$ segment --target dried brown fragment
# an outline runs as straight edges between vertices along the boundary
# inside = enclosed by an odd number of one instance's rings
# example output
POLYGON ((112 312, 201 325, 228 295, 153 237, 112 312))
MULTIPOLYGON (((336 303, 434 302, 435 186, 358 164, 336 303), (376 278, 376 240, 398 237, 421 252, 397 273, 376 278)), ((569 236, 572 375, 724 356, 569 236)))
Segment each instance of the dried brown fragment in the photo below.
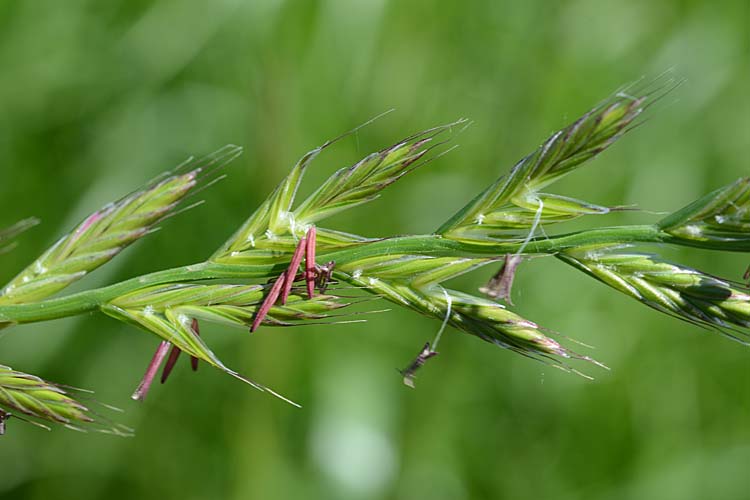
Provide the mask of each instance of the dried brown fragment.
POLYGON ((512 305, 511 295, 512 287, 516 269, 523 259, 520 255, 507 254, 505 258, 504 262, 500 269, 490 280, 486 286, 478 288, 480 292, 496 300, 501 299, 512 305))
POLYGON ((432 350, 428 341, 414 360, 404 369, 399 371, 403 376, 403 383, 411 388, 415 388, 415 378, 417 370, 425 364, 427 360, 439 354, 437 352, 432 350))
POLYGON ((11 414, 0 409, 0 436, 4 435, 5 433, 5 423, 11 416, 11 414))

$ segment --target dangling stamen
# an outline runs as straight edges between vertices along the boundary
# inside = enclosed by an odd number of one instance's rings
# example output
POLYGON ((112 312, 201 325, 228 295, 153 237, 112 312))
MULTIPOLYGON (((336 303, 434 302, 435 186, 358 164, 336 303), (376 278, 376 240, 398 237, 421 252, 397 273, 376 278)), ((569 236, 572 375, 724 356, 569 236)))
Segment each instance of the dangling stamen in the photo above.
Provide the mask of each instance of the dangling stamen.
POLYGON ((285 305, 297 275, 298 269, 303 257, 303 253, 305 252, 307 240, 306 238, 302 238, 297 245, 289 266, 285 273, 285 277, 283 290, 281 294, 281 304, 285 305))
POLYGON ((283 286, 286 273, 282 273, 277 279, 275 283, 274 283, 265 299, 259 308, 254 319, 250 331, 253 332, 257 329, 271 308, 276 302, 283 286))
POLYGON ((137 401, 143 401, 145 398, 149 390, 155 376, 169 349, 170 343, 166 341, 162 341, 159 345, 151 360, 143 377, 138 387, 131 396, 131 398, 137 401))
POLYGON ((162 373, 160 381, 162 384, 166 382, 167 379, 179 357, 181 350, 176 346, 172 346, 168 357, 164 367, 162 373))
POLYGON ((315 268, 316 234, 316 230, 315 226, 311 226, 306 236, 307 241, 305 261, 305 270, 308 296, 311 300, 314 294, 314 290, 316 273, 315 268))

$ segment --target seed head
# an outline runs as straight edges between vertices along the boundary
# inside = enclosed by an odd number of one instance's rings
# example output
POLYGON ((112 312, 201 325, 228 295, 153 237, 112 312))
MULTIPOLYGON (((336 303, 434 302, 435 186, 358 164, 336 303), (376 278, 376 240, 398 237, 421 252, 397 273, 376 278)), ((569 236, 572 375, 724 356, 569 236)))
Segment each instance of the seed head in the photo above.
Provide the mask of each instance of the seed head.
POLYGON ((181 203, 199 182, 199 176, 207 167, 215 167, 236 157, 242 149, 235 146, 228 146, 203 159, 186 163, 176 172, 166 176, 106 206, 90 215, 73 230, 59 240, 39 258, 20 273, 0 291, 0 304, 14 304, 38 301, 56 293, 112 259, 126 247, 151 232, 157 224, 177 211, 181 203), (193 168, 185 173, 186 168, 193 168))
POLYGON ((716 190, 663 219, 657 224, 661 229, 679 241, 694 245, 725 250, 746 251, 750 250, 750 178, 740 178, 733 183, 716 190))
POLYGON ((653 255, 634 253, 611 253, 602 248, 595 252, 582 250, 563 253, 557 256, 562 260, 580 269, 604 283, 650 307, 694 324, 717 330, 737 340, 737 335, 746 336, 750 327, 750 295, 745 287, 706 274, 694 269, 667 262, 653 255))
POLYGON ((9 367, 0 365, 0 405, 5 411, 0 410, 0 420, 3 424, 12 415, 28 417, 32 423, 45 427, 41 422, 60 424, 71 429, 83 431, 91 430, 122 435, 132 435, 132 430, 119 424, 112 423, 105 418, 95 413, 79 401, 73 398, 65 388, 43 380, 36 376, 14 370, 9 367))

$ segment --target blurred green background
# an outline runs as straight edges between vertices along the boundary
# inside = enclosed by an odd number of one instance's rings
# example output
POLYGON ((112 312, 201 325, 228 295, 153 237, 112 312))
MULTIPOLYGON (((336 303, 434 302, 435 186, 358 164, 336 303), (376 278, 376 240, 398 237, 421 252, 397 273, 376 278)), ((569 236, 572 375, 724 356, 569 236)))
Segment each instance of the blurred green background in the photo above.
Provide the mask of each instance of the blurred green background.
MULTIPOLYGON (((475 123, 457 139, 461 147, 390 188, 381 200, 333 220, 329 226, 376 236, 430 231, 547 136, 627 82, 672 68, 688 82, 655 107, 649 121, 588 167, 556 185, 554 191, 603 204, 632 204, 654 212, 676 209, 700 195, 750 172, 747 162, 750 127, 750 4, 746 2, 577 0, 568 2, 329 0, 182 1, 0 1, 0 227, 34 214, 44 222, 21 238, 19 248, 1 258, 0 277, 6 281, 88 213, 193 154, 205 154, 229 142, 245 146, 245 154, 225 170, 229 178, 201 194, 208 203, 177 218, 84 281, 78 288, 106 284, 142 273, 203 260, 241 223, 302 153, 388 109, 395 111, 324 154, 307 173, 308 191, 334 170, 416 131, 465 116, 475 123)), ((0 497, 4 499, 105 498, 511 499, 737 499, 750 497, 750 352, 745 347, 651 311, 555 261, 542 259, 521 266, 514 294, 516 310, 536 322, 598 347, 591 353, 613 370, 585 369, 597 379, 592 383, 449 330, 440 345, 441 355, 420 372, 416 391, 404 387, 398 374, 440 325, 399 308, 370 318, 368 324, 263 330, 251 337, 241 331, 214 330, 207 335, 214 350, 230 365, 304 404, 299 411, 205 366, 195 375, 181 362, 167 385, 156 387, 143 405, 128 399, 156 345, 156 339, 99 315, 11 329, 0 340, 0 362, 49 379, 96 390, 98 399, 126 409, 120 420, 138 430, 132 440, 56 429, 49 433, 13 419, 0 443, 0 497)), ((738 280, 748 263, 745 256, 663 249, 666 256, 738 280)), ((627 213, 593 221, 610 224, 655 220, 650 213, 627 213)), ((463 279, 461 286, 472 292, 493 272, 491 268, 463 279)))

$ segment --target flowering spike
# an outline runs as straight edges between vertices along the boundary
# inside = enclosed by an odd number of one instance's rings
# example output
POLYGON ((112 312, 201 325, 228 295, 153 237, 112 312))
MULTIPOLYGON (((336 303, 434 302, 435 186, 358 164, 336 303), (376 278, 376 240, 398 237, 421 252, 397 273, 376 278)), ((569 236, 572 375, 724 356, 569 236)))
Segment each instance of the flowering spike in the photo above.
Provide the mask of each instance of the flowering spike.
POLYGON ((674 264, 648 254, 608 252, 607 248, 593 249, 582 248, 558 254, 558 258, 590 275, 598 280, 656 310, 692 323, 713 329, 744 343, 750 343, 747 339, 750 334, 750 295, 747 290, 731 282, 720 279, 691 268, 674 264), (736 334, 743 335, 741 340, 736 334))
MULTIPOLYGON (((9 367, 0 365, 0 436, 5 429, 5 421, 12 416, 24 421, 49 430, 49 427, 39 421, 62 425, 68 428, 81 431, 91 430, 124 436, 132 434, 132 429, 112 422, 88 408, 69 393, 78 389, 53 384, 33 375, 14 370, 9 367)), ((105 408, 118 410, 115 408, 102 404, 105 408)))
POLYGON ((235 253, 255 248, 255 242, 263 237, 265 232, 278 233, 280 229, 288 227, 290 222, 290 210, 305 170, 316 157, 333 142, 329 142, 308 152, 300 159, 289 174, 277 187, 274 191, 244 223, 212 256, 212 260, 217 260, 235 253))
POLYGON ((659 228, 677 240, 688 245, 726 250, 743 251, 750 251, 750 178, 745 177, 706 195, 658 222, 659 228))
POLYGON ((429 255, 390 253, 385 252, 337 265, 338 269, 359 277, 406 281, 416 288, 424 288, 434 284, 442 282, 478 268, 496 260, 491 258, 443 257, 436 257, 429 255))
POLYGON ((588 213, 607 213, 607 209, 569 198, 538 193, 540 189, 566 175, 606 149, 630 129, 633 122, 645 108, 644 104, 652 97, 645 91, 634 97, 619 92, 604 103, 596 107, 565 128, 555 133, 533 152, 516 163, 507 176, 501 177, 439 228, 437 233, 449 238, 464 241, 498 241, 519 230, 509 231, 507 226, 520 223, 524 229, 537 225, 532 223, 537 207, 542 221, 546 218, 544 212, 545 198, 549 198, 551 213, 548 209, 547 217, 563 220, 588 213))
POLYGON ((546 336, 543 329, 536 324, 506 309, 497 302, 447 289, 440 286, 417 289, 403 282, 366 276, 347 276, 342 274, 342 278, 351 283, 357 284, 391 301, 437 319, 488 342, 538 360, 550 362, 563 369, 570 369, 557 358, 590 360, 567 349, 556 341, 546 336))
MULTIPOLYGON (((140 326, 179 347, 182 351, 192 355, 197 352, 196 357, 207 360, 210 356, 202 351, 198 341, 197 321, 201 319, 230 326, 249 328, 256 317, 258 309, 268 296, 261 285, 213 284, 168 284, 147 287, 116 298, 103 307, 104 312, 117 318, 140 326)), ((316 295, 313 300, 304 300, 301 294, 295 291, 288 298, 286 305, 273 304, 266 317, 270 316, 274 323, 291 321, 297 323, 326 317, 331 311, 350 305, 334 296, 316 295)))
POLYGON ((352 166, 339 169, 312 194, 294 210, 294 217, 300 223, 311 224, 353 207, 372 201, 378 198, 382 190, 425 163, 428 153, 448 142, 450 133, 454 129, 461 130, 467 121, 462 119, 452 123, 440 126, 418 133, 383 150, 370 154, 352 166), (447 138, 441 142, 434 140, 443 134, 447 138))
MULTIPOLYGON (((50 273, 41 260, 14 300, 21 305, 8 305, 10 295, 0 296, 0 326, 53 319, 98 309, 164 339, 138 392, 144 398, 154 372, 166 354, 167 344, 176 346, 165 369, 165 380, 181 350, 240 379, 249 381, 223 365, 198 334, 198 319, 255 330, 264 323, 288 326, 331 316, 330 311, 344 306, 337 297, 323 295, 336 262, 336 280, 444 322, 431 349, 428 343, 404 373, 405 383, 412 384, 415 371, 432 356, 444 326, 451 326, 514 352, 563 367, 568 359, 596 362, 569 350, 548 336, 549 331, 488 299, 442 288, 440 282, 505 257, 505 266, 482 292, 509 300, 514 269, 523 254, 553 255, 661 312, 730 334, 750 332, 750 292, 740 285, 648 256, 600 251, 638 244, 671 244, 734 251, 750 250, 750 178, 742 179, 651 225, 607 227, 536 238, 536 230, 549 224, 614 210, 563 196, 541 193, 541 189, 603 151, 636 125, 637 118, 654 99, 664 95, 665 85, 653 90, 616 95, 552 137, 471 202, 436 233, 394 237, 375 240, 312 226, 324 217, 378 197, 379 191, 413 169, 427 151, 420 151, 434 137, 428 133, 418 134, 336 173, 295 210, 293 201, 304 170, 321 148, 306 155, 274 193, 215 255, 205 262, 138 277, 115 285, 43 303, 29 303, 69 284, 109 259, 142 231, 159 206, 126 219, 116 234, 101 235, 96 231, 110 222, 105 211, 95 213, 53 251, 62 252, 85 242, 87 253, 70 255, 50 273), (220 280, 242 282, 255 279, 276 280, 266 286, 227 284, 220 280), (301 275, 306 290, 294 289, 293 282, 301 275), (291 256, 288 268, 279 276, 272 276, 291 256), (305 259, 304 273, 298 273, 303 251, 305 259), (316 256, 326 263, 318 266, 316 256)), ((254 387, 268 390, 249 380, 254 387)))
POLYGON ((238 155, 242 148, 230 145, 203 159, 187 163, 180 169, 104 207, 85 218, 76 228, 62 238, 0 290, 0 304, 26 303, 43 299, 56 293, 112 259, 130 244, 150 233, 157 224, 178 211, 180 204, 200 182, 201 174, 206 167, 230 161, 238 155))

